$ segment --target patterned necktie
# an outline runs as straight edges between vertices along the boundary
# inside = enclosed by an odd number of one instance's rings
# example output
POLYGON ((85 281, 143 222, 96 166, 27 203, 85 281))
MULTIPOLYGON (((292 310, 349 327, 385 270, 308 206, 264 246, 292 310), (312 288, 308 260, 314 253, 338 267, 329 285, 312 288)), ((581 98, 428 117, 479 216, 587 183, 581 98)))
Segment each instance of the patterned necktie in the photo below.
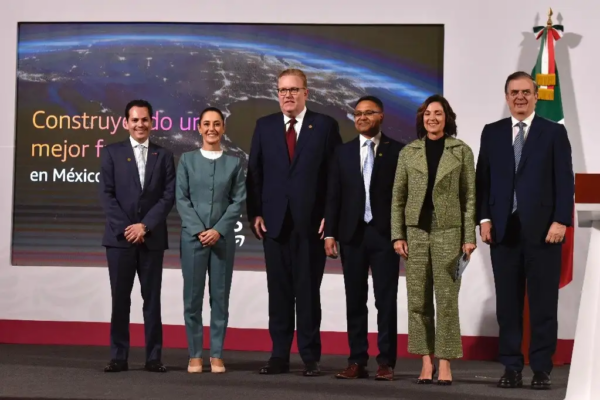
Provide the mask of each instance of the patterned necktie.
POLYGON ((293 159, 296 142, 296 132, 294 128, 294 126, 297 121, 293 118, 289 121, 289 126, 287 131, 286 132, 286 139, 288 150, 289 158, 291 162, 293 159))
MULTIPOLYGON (((525 139, 524 138, 524 129, 527 124, 521 121, 516 125, 520 128, 516 137, 513 145, 515 166, 515 175, 516 175, 520 161, 523 147, 525 139)), ((516 186, 515 188, 513 198, 513 205, 512 212, 514 213, 517 209, 517 205, 516 186)))
POLYGON ((136 162, 139 174, 140 182, 142 190, 144 185, 145 171, 146 162, 145 157, 145 146, 141 145, 142 144, 137 144, 135 147, 137 148, 136 155, 136 162))
POLYGON ((363 145, 367 145, 367 154, 364 162, 363 169, 363 177, 365 189, 365 196, 366 194, 365 202, 364 221, 368 223, 372 220, 372 213, 370 199, 370 186, 372 173, 374 162, 374 142, 368 139, 363 145))

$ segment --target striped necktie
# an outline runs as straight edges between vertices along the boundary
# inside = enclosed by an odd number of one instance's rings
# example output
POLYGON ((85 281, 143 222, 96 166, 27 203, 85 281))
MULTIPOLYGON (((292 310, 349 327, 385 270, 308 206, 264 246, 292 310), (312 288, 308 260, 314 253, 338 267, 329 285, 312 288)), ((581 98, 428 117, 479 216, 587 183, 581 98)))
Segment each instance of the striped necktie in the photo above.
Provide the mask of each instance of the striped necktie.
MULTIPOLYGON (((515 166, 515 175, 516 175, 520 161, 525 140, 524 135, 524 129, 527 124, 522 121, 515 125, 519 126, 519 130, 513 145, 515 166)), ((517 209, 516 181, 515 178, 515 187, 513 197, 513 205, 512 212, 514 213, 517 209)))
POLYGON ((367 140, 363 145, 367 145, 367 154, 365 158, 363 169, 363 175, 365 190, 365 202, 364 221, 368 223, 372 220, 372 214, 370 198, 370 186, 372 173, 374 162, 374 142, 371 140, 367 140))

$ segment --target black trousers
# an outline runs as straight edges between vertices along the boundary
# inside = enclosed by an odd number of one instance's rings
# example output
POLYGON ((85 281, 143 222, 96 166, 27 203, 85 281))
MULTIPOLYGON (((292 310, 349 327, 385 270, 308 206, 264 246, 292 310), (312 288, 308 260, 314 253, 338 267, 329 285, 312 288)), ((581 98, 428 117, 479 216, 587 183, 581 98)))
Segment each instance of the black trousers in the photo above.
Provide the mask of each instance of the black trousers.
POLYGON ((111 359, 128 360, 130 344, 130 333, 129 329, 131 300, 131 294, 136 274, 138 274, 141 288, 141 293, 143 300, 143 311, 145 334, 146 361, 160 360, 162 349, 161 292, 164 251, 150 251, 143 244, 125 248, 106 247, 106 251, 109 271, 112 300, 112 309, 110 335, 111 359))
POLYGON ((497 318, 499 326, 499 360, 508 370, 521 371, 524 366, 524 358, 521 351, 523 328, 523 314, 525 289, 527 289, 530 311, 531 340, 529 352, 530 366, 533 371, 550 373, 553 367, 552 357, 556 349, 558 324, 557 316, 562 244, 534 243, 522 234, 519 216, 516 212, 510 217, 504 241, 491 245, 491 255, 495 284, 497 303, 497 318))
POLYGON ((368 275, 370 266, 372 276, 378 327, 378 345, 379 353, 376 359, 379 365, 387 365, 394 369, 396 363, 397 353, 397 298, 399 275, 399 255, 395 253, 389 237, 384 237, 371 225, 362 223, 351 243, 341 244, 340 250, 345 286, 348 337, 350 349, 349 363, 357 363, 365 367, 368 360, 368 311, 367 307, 368 291, 368 275))
POLYGON ((297 322, 297 343, 299 352, 304 363, 319 362, 321 355, 320 327, 321 319, 320 289, 326 261, 324 244, 316 231, 308 236, 296 230, 290 213, 288 210, 281 234, 276 239, 265 237, 264 246, 269 297, 269 330, 273 346, 271 359, 288 362, 294 333, 295 322, 297 322))

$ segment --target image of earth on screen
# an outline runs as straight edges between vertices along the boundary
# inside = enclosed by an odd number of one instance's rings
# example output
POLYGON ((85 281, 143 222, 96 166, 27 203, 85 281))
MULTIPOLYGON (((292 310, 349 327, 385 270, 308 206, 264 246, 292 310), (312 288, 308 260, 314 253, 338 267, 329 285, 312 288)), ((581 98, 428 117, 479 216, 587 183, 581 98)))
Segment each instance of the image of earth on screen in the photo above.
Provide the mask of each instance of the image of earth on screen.
MULTIPOLYGON (((418 106, 431 94, 443 92, 443 31, 442 25, 303 25, 87 23, 20 23, 19 28, 17 80, 16 141, 13 216, 12 264, 22 266, 75 266, 106 267, 105 249, 100 245, 105 222, 98 195, 99 152, 102 146, 127 139, 129 133, 123 126, 125 104, 132 99, 147 99, 154 107, 152 141, 173 151, 177 165, 181 153, 199 148, 202 143, 194 120, 206 106, 217 106, 226 116, 227 131, 223 139, 225 152, 242 159, 246 165, 256 118, 279 111, 276 88, 278 73, 287 68, 301 68, 308 77, 308 109, 333 116, 339 123, 344 143, 356 137, 352 113, 356 100, 366 94, 381 97, 385 107, 385 118, 382 129, 389 136, 405 143, 415 139, 415 117, 418 106)), ((236 269, 264 270, 263 244, 250 233, 244 206, 236 230, 236 269)), ((165 268, 180 268, 179 243, 180 219, 174 206, 169 218, 169 248, 165 255, 165 268)), ((335 273, 340 271, 340 260, 328 260, 326 272, 335 273)))

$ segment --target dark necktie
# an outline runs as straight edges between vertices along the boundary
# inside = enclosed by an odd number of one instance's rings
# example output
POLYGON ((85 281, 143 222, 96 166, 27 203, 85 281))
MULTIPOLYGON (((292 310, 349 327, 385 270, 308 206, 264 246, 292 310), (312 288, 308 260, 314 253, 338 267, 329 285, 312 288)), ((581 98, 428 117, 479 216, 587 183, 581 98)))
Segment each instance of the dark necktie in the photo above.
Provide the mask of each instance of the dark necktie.
POLYGON ((289 127, 287 131, 286 132, 286 139, 288 150, 290 161, 294 160, 293 159, 296 142, 296 132, 294 128, 294 126, 297 121, 293 118, 292 118, 289 123, 289 127))
MULTIPOLYGON (((522 121, 515 125, 519 127, 518 133, 514 141, 513 148, 514 152, 515 168, 515 175, 517 173, 521 157, 525 139, 524 136, 524 128, 528 125, 522 121)), ((515 188, 513 198, 513 205, 512 212, 514 213, 517 209, 517 205, 516 186, 515 188)))

